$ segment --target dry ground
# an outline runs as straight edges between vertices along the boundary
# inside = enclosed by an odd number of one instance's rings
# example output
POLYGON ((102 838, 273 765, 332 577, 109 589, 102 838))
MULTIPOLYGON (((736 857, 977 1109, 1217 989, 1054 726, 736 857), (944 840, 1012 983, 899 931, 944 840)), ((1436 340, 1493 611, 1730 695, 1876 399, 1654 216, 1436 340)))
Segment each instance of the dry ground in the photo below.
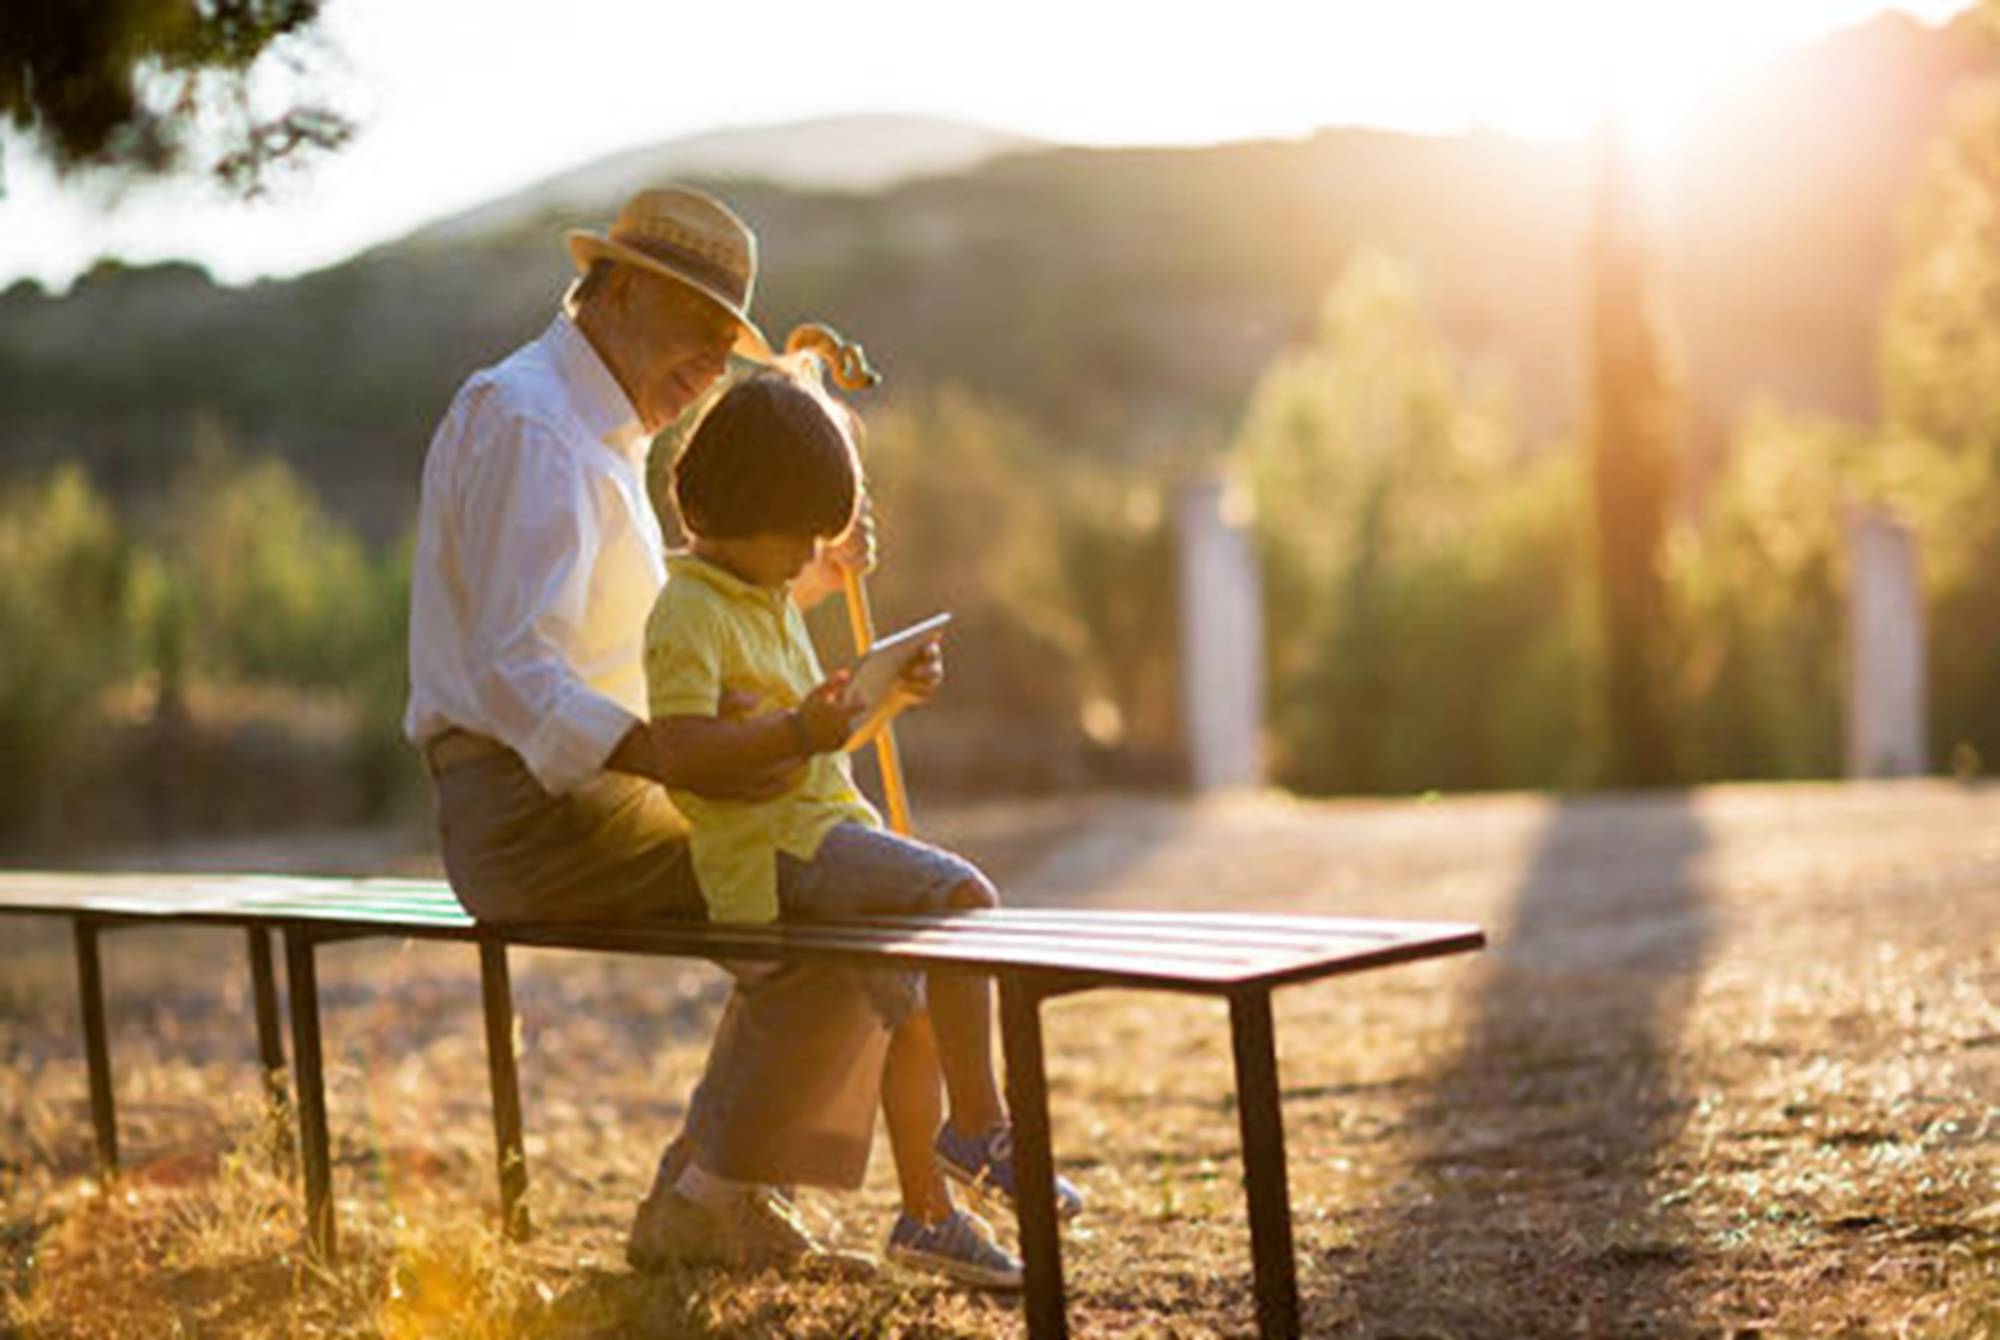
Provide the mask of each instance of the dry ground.
MULTIPOLYGON (((1765 787, 1563 802, 1528 797, 1318 805, 1252 797, 1197 806, 1109 797, 936 814, 929 828, 986 860, 1018 902, 1267 909, 1478 920, 1495 942, 1487 954, 1300 988, 1279 996, 1278 1023, 1307 1332, 1379 1337, 1895 1335, 2000 1336, 2000 790, 1921 783, 1857 787, 1765 787)), ((95 1187, 67 943, 61 926, 20 922, 0 946, 0 1336, 1018 1336, 1011 1308, 900 1276, 866 1287, 708 1274, 635 1279, 620 1262, 621 1236, 656 1149, 675 1125, 722 993, 712 968, 528 954, 516 964, 537 1240, 518 1250, 494 1242, 490 1132, 472 955, 461 947, 356 945, 328 951, 322 969, 345 1261, 322 1273, 297 1252, 297 1194, 272 1168, 259 1114, 241 943, 217 932, 127 933, 107 948, 127 1178, 95 1187)), ((1222 1007, 1141 995, 1083 995, 1046 1007, 1058 1157, 1094 1197, 1066 1252, 1078 1334, 1193 1336, 1250 1332, 1247 1253, 1222 1007)), ((193 866, 403 864, 392 846, 342 841, 179 854, 193 866)), ((894 1202, 885 1150, 863 1194, 807 1202, 842 1241, 876 1246, 894 1202)))

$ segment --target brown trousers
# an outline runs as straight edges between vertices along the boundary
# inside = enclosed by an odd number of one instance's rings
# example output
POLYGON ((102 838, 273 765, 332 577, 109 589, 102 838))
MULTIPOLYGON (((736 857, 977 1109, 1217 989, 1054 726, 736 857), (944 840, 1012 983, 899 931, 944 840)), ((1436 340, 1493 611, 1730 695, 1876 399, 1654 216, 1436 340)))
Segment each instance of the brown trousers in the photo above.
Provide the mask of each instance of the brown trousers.
MULTIPOLYGON (((736 980, 685 1120, 685 1134, 701 1167, 734 1180, 854 1188, 866 1172, 887 1038, 853 972, 832 967, 733 965, 736 980)), ((434 778, 445 867, 455 893, 472 916, 494 922, 605 920, 696 919, 705 916, 681 817, 657 785, 610 771, 561 796, 547 795, 514 753, 502 752, 456 764, 434 778)))

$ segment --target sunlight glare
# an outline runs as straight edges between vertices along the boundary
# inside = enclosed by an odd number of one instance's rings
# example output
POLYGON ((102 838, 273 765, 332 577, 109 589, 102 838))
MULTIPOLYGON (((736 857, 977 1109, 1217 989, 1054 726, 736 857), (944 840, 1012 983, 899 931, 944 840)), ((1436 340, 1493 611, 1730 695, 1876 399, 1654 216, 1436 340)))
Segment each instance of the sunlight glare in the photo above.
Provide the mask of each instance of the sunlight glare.
MULTIPOLYGON (((188 256, 230 283, 312 268, 611 153, 727 126, 767 125, 849 112, 894 112, 954 119, 1073 145, 1196 144, 1361 126, 1425 135, 1481 130, 1534 138, 1583 136, 1615 109, 1654 168, 1665 164, 1704 98, 1766 58, 1891 7, 1929 23, 1945 20, 1971 0, 1456 0, 1305 6, 1286 0, 1238 0, 1224 25, 1134 24, 1123 8, 1036 0, 944 19, 934 0, 871 0, 869 22, 835 27, 818 42, 760 52, 760 78, 746 81, 729 62, 677 65, 662 79, 660 51, 726 46, 742 37, 727 13, 675 8, 636 11, 616 0, 571 0, 557 22, 537 0, 463 0, 412 7, 401 0, 345 0, 327 11, 333 98, 362 124, 354 143, 247 207, 193 183, 136 191, 115 206, 53 178, 15 139, 0 196, 0 286, 23 274, 64 286, 103 253, 141 262, 188 256)), ((798 0, 776 0, 773 13, 819 15, 798 0)))
MULTIPOLYGON (((1455 32, 1450 52, 1428 60, 1431 79, 1462 97, 1482 125, 1515 135, 1574 137, 1588 134, 1609 113, 1620 118, 1641 155, 1658 160, 1671 158, 1703 102, 1759 63, 1841 25, 1867 22, 1887 7, 1881 0, 1686 0, 1671 4, 1653 0, 1523 0, 1519 4, 1471 10, 1447 3, 1432 4, 1425 21, 1436 30, 1455 32)), ((1961 0, 1910 0, 1900 8, 1926 21, 1939 23, 1964 6, 1961 0)))

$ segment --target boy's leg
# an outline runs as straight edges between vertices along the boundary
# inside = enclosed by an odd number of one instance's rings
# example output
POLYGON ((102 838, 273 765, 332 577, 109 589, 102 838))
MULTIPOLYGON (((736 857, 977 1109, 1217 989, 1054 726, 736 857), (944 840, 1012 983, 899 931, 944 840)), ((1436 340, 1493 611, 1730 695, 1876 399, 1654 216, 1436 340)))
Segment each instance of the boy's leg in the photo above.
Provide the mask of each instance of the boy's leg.
MULTIPOLYGON (((983 1131, 1003 1117, 993 1066, 991 991, 986 979, 972 974, 863 973, 866 993, 891 1034, 880 1097, 907 1209, 927 1219, 926 1206, 950 1213, 948 1194, 935 1166, 933 1142, 942 1124, 937 1085, 942 1076, 955 1121, 983 1131)), ((941 849, 855 824, 843 824, 827 835, 811 862, 781 855, 778 865, 781 914, 792 921, 870 913, 916 913, 994 905, 998 898, 975 866, 941 849)))
MULTIPOLYGON (((966 1134, 983 1134, 1005 1118, 992 1053, 993 991, 987 975, 935 970, 927 975, 926 984, 953 1125, 966 1134)), ((998 894, 983 877, 959 883, 951 892, 951 906, 963 909, 998 906, 998 894)))
POLYGON ((936 1223, 954 1210, 947 1183, 937 1167, 932 1147, 942 1121, 939 1056, 928 1014, 918 1013, 905 1020, 892 1034, 885 1063, 882 1092, 882 1108, 896 1168, 904 1212, 926 1223, 936 1223))
MULTIPOLYGON (((976 867, 951 853, 899 835, 848 823, 829 832, 811 861, 779 856, 779 898, 782 917, 799 921, 865 913, 922 913, 998 906, 998 894, 976 867)), ((923 979, 951 1114, 948 1128, 938 1128, 933 1148, 947 1173, 977 1185, 992 1183, 1011 1198, 1012 1178, 1011 1136, 993 1062, 993 992, 987 975, 939 970, 923 979)), ((899 1029, 922 1005, 911 989, 911 974, 875 971, 862 974, 866 991, 888 1028, 899 1029)), ((1058 1210, 1067 1217, 1081 1210, 1081 1195, 1063 1179, 1057 1178, 1058 1210)), ((899 1149, 899 1167, 913 1156, 899 1149)))

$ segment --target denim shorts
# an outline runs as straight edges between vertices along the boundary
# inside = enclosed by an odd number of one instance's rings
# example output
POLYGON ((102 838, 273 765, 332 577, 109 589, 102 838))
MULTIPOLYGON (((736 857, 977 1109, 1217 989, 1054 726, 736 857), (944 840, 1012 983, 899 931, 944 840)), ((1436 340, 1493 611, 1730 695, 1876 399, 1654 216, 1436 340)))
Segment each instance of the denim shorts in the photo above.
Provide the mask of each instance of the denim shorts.
MULTIPOLYGON (((845 821, 826 834, 812 860, 802 861, 781 851, 777 856, 777 891, 781 920, 804 921, 868 914, 917 914, 949 910, 951 891, 962 883, 984 879, 977 867, 956 854, 899 834, 845 821)), ((886 1028, 894 1029, 925 1006, 922 972, 907 970, 855 970, 855 977, 886 1028)))

